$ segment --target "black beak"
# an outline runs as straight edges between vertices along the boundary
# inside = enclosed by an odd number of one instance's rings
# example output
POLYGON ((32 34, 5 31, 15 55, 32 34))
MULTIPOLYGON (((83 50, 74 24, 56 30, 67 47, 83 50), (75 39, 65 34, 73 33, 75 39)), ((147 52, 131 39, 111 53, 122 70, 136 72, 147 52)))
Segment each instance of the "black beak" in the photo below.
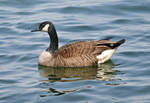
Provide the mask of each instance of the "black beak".
POLYGON ((35 32, 40 31, 42 30, 36 29, 35 30, 31 30, 31 32, 35 32))

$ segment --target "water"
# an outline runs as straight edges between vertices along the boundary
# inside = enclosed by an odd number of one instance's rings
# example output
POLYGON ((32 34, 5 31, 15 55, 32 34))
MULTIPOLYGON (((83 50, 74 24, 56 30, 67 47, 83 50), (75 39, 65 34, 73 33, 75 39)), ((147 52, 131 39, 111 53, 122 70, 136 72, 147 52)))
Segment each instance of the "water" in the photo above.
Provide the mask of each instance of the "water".
POLYGON ((150 57, 149 41, 150 35, 150 1, 148 0, 96 0, 88 0, 84 1, 78 0, 72 0, 68 1, 62 0, 57 1, 55 0, 39 0, 35 1, 27 0, 1 0, 0 3, 0 72, 0 103, 73 103, 150 103, 150 67, 149 69, 150 63, 149 59, 150 57), (41 22, 47 20, 52 21, 55 25, 59 36, 60 46, 75 40, 86 39, 102 39, 109 37, 116 41, 123 38, 126 38, 126 43, 121 46, 111 60, 97 68, 66 68, 57 69, 38 66, 37 61, 38 57, 43 50, 46 49, 49 43, 49 39, 47 34, 39 32, 35 33, 29 32, 33 29, 41 22))

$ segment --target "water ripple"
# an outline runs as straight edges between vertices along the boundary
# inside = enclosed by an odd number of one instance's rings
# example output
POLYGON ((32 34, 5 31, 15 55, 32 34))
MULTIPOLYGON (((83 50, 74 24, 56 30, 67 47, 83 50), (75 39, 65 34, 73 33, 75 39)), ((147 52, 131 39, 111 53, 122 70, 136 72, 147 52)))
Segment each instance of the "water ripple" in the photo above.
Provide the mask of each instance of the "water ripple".
POLYGON ((122 103, 134 103, 139 102, 144 103, 149 102, 149 77, 150 79, 149 72, 150 72, 149 65, 150 52, 149 48, 150 16, 149 12, 150 10, 150 4, 149 0, 106 0, 96 1, 85 0, 87 1, 73 0, 68 1, 60 0, 59 3, 55 0, 50 1, 46 0, 28 1, 30 0, 1 0, 0 3, 0 58, 0 96, 1 102, 6 103, 10 102, 13 103, 21 103, 19 102, 28 103, 46 103, 50 101, 56 102, 73 103, 81 102, 84 103, 100 103, 98 102, 107 103, 117 102, 122 103), (46 49, 49 44, 48 34, 40 32, 33 33, 29 32, 40 24, 39 23, 47 20, 53 22, 58 33, 60 46, 72 41, 100 39, 109 38, 115 41, 123 38, 127 39, 125 43, 119 47, 112 59, 100 67, 98 68, 70 68, 66 69, 62 68, 57 69, 44 67, 38 67, 38 57, 42 51, 46 49))

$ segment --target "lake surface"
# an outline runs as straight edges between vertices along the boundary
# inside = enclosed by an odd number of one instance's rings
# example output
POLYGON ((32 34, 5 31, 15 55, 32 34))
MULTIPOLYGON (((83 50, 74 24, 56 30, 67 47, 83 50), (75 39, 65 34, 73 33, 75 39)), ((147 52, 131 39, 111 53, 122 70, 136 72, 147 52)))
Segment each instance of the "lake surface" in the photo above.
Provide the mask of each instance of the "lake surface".
POLYGON ((67 1, 63 0, 55 1, 57 0, 38 0, 34 1, 30 0, 1 0, 0 3, 0 103, 150 103, 150 0, 88 0, 84 1, 78 0, 71 0, 67 1), (126 40, 125 44, 121 45, 111 60, 97 68, 61 68, 57 69, 40 66, 39 67, 37 62, 39 54, 49 46, 49 38, 47 34, 42 32, 31 33, 30 31, 38 26, 39 22, 48 21, 52 21, 56 28, 59 36, 59 45, 61 46, 70 42, 83 39, 101 39, 110 38, 115 41, 125 38, 126 40))

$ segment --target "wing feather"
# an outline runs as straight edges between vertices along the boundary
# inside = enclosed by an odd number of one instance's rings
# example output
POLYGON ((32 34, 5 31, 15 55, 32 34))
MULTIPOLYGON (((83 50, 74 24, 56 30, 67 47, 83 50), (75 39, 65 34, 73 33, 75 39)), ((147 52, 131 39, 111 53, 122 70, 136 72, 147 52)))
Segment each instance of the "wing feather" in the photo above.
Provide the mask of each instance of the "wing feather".
POLYGON ((114 43, 116 42, 112 42, 110 39, 110 41, 106 40, 95 40, 91 41, 80 41, 71 43, 63 46, 59 48, 58 53, 57 51, 57 55, 60 55, 64 57, 64 58, 75 57, 85 55, 89 55, 102 54, 100 53, 107 49, 111 49, 110 47, 105 44, 109 44, 114 43))
POLYGON ((105 44, 114 43, 114 42, 106 40, 95 40, 91 41, 83 41, 73 42, 69 44, 63 46, 59 48, 58 52, 57 52, 55 57, 57 58, 56 61, 57 59, 57 64, 55 65, 70 66, 88 66, 97 64, 97 55, 101 54, 104 50, 111 49, 109 46, 105 45, 102 44, 105 44))

